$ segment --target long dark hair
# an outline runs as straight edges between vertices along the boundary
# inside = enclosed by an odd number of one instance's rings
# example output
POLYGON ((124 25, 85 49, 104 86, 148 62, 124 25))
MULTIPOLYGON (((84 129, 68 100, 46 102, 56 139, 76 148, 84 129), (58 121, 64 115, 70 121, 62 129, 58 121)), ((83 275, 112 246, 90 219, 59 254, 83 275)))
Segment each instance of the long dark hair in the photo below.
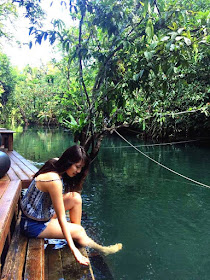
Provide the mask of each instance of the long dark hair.
POLYGON ((46 162, 34 176, 34 178, 41 174, 42 174, 49 172, 53 172, 51 171, 58 173, 63 179, 65 190, 65 192, 72 191, 81 191, 84 180, 87 175, 90 161, 88 156, 83 147, 78 145, 74 145, 66 150, 61 156, 59 159, 51 159, 46 162), (71 167, 73 164, 77 163, 82 160, 84 164, 84 166, 79 174, 73 177, 69 177, 66 172, 67 169, 71 167))

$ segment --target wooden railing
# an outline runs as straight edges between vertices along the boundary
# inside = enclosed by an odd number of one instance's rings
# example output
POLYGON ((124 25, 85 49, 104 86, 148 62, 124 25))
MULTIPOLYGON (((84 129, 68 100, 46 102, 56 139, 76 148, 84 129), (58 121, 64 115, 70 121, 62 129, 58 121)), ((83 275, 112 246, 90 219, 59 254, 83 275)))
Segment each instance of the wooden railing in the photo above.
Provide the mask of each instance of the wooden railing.
POLYGON ((8 151, 12 151, 13 149, 13 133, 15 133, 14 131, 5 129, 6 128, 0 128, 0 133, 2 138, 1 145, 6 149, 8 149, 8 151))

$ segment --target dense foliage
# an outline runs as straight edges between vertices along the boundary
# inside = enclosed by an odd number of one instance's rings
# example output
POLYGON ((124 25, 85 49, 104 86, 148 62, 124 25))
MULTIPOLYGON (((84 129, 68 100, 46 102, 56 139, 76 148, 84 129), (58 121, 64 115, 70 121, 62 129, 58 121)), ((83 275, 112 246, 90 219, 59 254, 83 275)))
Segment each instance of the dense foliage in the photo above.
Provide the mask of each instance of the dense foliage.
POLYGON ((13 94, 15 86, 15 76, 14 71, 10 64, 10 62, 6 55, 1 53, 0 54, 0 116, 2 119, 6 119, 8 115, 8 109, 7 107, 8 101, 11 95, 13 94))
POLYGON ((8 117, 24 123, 61 123, 73 130, 75 134, 75 139, 88 148, 91 144, 93 155, 97 154, 102 139, 105 133, 119 127, 131 127, 143 132, 147 136, 154 138, 184 137, 196 134, 203 135, 205 130, 209 134, 210 126, 208 114, 209 96, 208 79, 210 38, 208 34, 209 24, 208 2, 204 0, 195 1, 177 0, 112 1, 108 0, 102 1, 83 0, 73 1, 60 1, 69 11, 69 18, 72 22, 72 28, 66 28, 61 19, 54 20, 51 30, 45 30, 40 23, 40 18, 43 14, 40 6, 41 0, 31 1, 15 1, 26 7, 26 15, 31 21, 32 25, 29 32, 36 39, 30 43, 32 48, 34 41, 41 44, 43 40, 49 40, 51 44, 57 43, 62 51, 63 60, 36 69, 26 68, 23 73, 18 74, 16 89, 7 104, 12 109, 8 117))

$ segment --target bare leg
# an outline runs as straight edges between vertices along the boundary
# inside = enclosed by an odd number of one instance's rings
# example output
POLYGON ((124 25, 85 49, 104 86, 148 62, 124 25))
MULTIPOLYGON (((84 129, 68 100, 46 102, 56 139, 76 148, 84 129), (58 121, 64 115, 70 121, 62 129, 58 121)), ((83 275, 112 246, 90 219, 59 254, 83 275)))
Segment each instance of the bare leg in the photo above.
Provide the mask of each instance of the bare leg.
POLYGON ((69 212, 71 223, 75 223, 76 224, 81 225, 82 207, 82 199, 80 194, 76 192, 69 192, 63 196, 64 202, 64 206, 66 210, 69 210, 69 212))
MULTIPOLYGON (((66 211, 69 211, 69 214, 71 222, 72 223, 76 224, 81 225, 82 207, 82 199, 80 194, 76 192, 70 192, 63 195, 64 206, 66 211)), ((53 217, 53 218, 57 218, 56 213, 53 217)))
MULTIPOLYGON (((89 247, 97 250, 100 251, 106 255, 114 253, 122 249, 122 245, 121 243, 109 246, 102 246, 93 241, 90 237, 88 237, 83 227, 77 224, 69 223, 68 224, 69 230, 73 239, 77 241, 80 245, 84 247, 88 246, 89 247)), ((61 239, 65 238, 63 234, 59 223, 57 219, 51 219, 47 227, 39 236, 39 238, 49 238, 61 239)))
POLYGON ((121 250, 122 248, 122 244, 120 243, 114 244, 116 245, 104 246, 100 245, 95 242, 90 238, 88 236, 89 241, 88 241, 86 246, 87 246, 101 252, 105 255, 113 254, 121 250))

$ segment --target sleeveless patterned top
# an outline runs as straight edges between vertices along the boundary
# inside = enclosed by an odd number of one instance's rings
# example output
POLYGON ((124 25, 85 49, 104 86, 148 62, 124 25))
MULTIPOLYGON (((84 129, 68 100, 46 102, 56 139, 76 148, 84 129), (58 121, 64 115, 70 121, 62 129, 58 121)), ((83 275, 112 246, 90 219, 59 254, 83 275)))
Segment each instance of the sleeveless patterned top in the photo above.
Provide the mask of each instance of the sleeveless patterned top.
MULTIPOLYGON (((34 178, 29 187, 21 200, 20 204, 22 212, 29 218, 39 221, 49 221, 52 217, 54 215, 55 211, 53 207, 50 195, 48 192, 43 192, 36 187, 36 182, 34 178)), ((61 179, 57 179, 55 180, 43 181, 46 182, 55 181, 61 179)))

